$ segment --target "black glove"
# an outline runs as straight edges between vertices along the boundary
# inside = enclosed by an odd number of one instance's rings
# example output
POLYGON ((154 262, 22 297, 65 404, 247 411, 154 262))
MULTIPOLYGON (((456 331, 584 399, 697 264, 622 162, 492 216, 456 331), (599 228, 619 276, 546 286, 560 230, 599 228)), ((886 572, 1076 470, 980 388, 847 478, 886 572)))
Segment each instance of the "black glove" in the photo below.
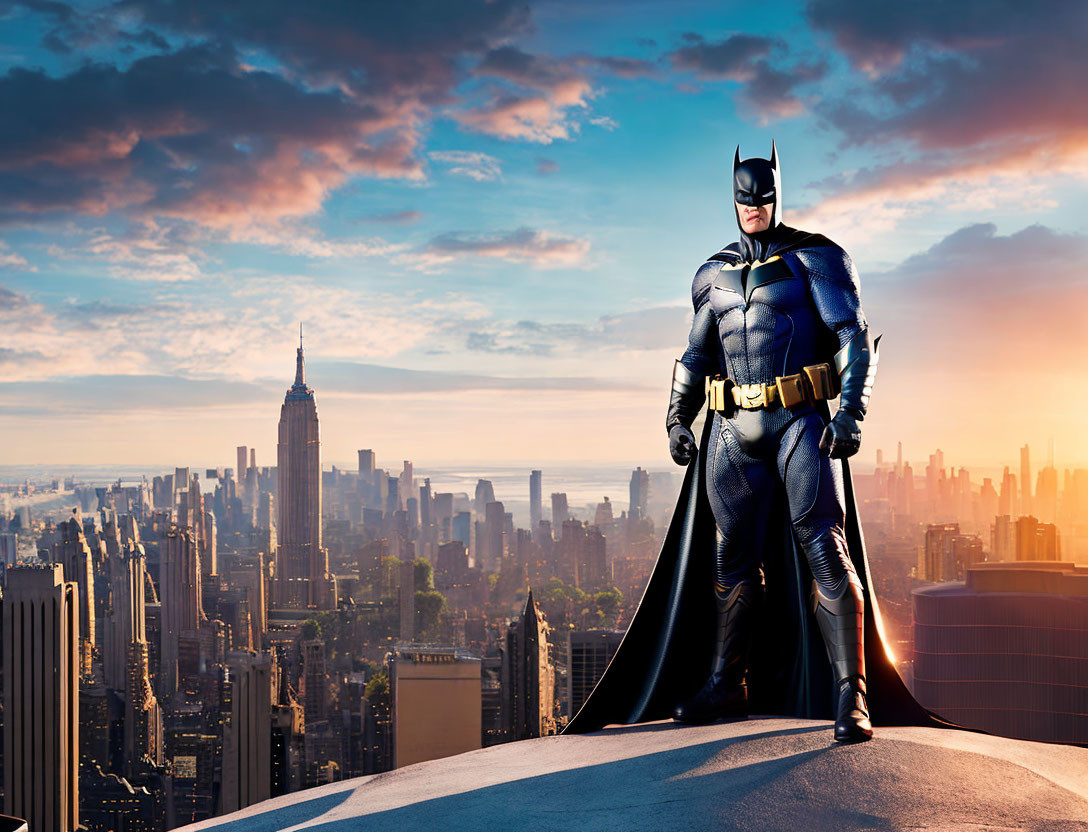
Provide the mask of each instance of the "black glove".
POLYGON ((697 445, 694 435, 690 429, 681 424, 675 424, 669 432, 669 443, 671 456, 678 465, 686 465, 693 459, 697 452, 697 445))
POLYGON ((845 408, 840 408, 832 419, 825 427, 819 443, 820 450, 828 454, 829 458, 847 458, 857 453, 860 446, 860 429, 854 415, 845 408))

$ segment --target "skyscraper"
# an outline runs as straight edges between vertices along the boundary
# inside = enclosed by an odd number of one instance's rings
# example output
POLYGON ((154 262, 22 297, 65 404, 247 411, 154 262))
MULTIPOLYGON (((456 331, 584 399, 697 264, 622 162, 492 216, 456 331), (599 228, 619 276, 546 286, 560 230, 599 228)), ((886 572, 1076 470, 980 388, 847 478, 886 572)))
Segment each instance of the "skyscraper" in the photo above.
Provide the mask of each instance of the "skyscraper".
POLYGON ((530 476, 530 531, 534 536, 537 535, 540 522, 542 518, 542 472, 539 470, 532 470, 530 476))
POLYGON ((75 582, 66 582, 61 564, 37 566, 12 566, 7 572, 6 592, 3 602, 3 707, 5 726, 3 744, 5 813, 25 819, 33 832, 72 832, 78 825, 79 712, 78 707, 79 662, 78 657, 79 592, 75 582))
POLYGON ((270 654, 251 651, 235 651, 228 655, 229 677, 231 685, 231 718, 224 730, 223 769, 221 804, 223 813, 234 811, 271 797, 271 779, 272 681, 277 669, 270 654))
POLYGON ((506 635, 503 663, 502 685, 504 722, 509 738, 515 740, 555 734, 554 700, 555 670, 548 651, 548 624, 537 607, 530 589, 520 616, 509 624, 506 635))
POLYGON ((172 526, 167 533, 160 560, 160 590, 162 613, 162 623, 160 688, 168 694, 177 690, 178 672, 179 640, 183 632, 193 632, 199 628, 202 617, 202 578, 198 547, 189 528, 172 526))
POLYGON ((1026 444, 1020 448, 1021 466, 1021 474, 1020 478, 1021 498, 1020 513, 1025 515, 1033 512, 1031 480, 1030 449, 1026 444))
POLYGON ((62 566, 64 579, 77 584, 79 596, 78 606, 80 643, 79 649, 81 672, 90 672, 92 649, 95 642, 95 591, 91 551, 78 518, 73 516, 58 526, 56 541, 53 545, 52 561, 62 566))
POLYGON ((552 510, 552 526, 553 530, 559 530, 563 528, 563 523, 570 518, 566 493, 559 492, 551 494, 552 510))
POLYGON ((304 361, 300 326, 300 342, 297 351, 295 381, 284 397, 278 428, 278 505, 276 577, 278 603, 285 606, 324 609, 336 605, 329 586, 327 554, 322 548, 321 517, 321 479, 319 423, 313 390, 305 384, 304 361))

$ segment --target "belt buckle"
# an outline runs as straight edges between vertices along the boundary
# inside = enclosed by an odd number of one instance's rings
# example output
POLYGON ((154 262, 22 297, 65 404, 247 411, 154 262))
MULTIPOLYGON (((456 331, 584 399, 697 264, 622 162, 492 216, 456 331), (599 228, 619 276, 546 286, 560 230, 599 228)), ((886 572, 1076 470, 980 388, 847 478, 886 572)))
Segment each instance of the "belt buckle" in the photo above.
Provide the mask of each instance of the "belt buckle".
POLYGON ((754 409, 765 406, 767 402, 766 392, 764 384, 744 384, 738 386, 740 398, 739 405, 746 409, 754 409))

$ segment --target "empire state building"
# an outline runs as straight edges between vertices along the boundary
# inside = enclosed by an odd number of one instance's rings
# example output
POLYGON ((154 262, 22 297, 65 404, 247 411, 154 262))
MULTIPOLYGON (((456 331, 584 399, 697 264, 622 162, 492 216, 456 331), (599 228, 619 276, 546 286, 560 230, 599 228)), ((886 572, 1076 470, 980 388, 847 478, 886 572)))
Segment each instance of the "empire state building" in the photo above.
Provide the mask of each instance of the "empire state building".
POLYGON ((322 548, 321 513, 321 480, 319 424, 313 390, 305 384, 301 327, 297 352, 295 381, 285 395, 278 426, 278 542, 275 577, 277 602, 284 607, 328 609, 336 607, 335 585, 328 573, 328 552, 322 548))

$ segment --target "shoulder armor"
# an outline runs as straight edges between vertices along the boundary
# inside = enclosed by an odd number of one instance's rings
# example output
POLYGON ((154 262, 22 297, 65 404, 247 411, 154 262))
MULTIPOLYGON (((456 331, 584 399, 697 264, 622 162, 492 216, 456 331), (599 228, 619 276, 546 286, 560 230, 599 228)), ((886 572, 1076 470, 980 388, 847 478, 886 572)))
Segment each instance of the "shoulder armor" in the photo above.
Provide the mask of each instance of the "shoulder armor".
POLYGON ((709 262, 718 261, 728 263, 741 262, 743 258, 739 243, 734 242, 726 246, 707 259, 709 262))
POLYGON ((833 244, 824 246, 800 249, 791 253, 805 268, 811 276, 858 285, 859 281, 856 269, 850 256, 839 246, 833 244))
POLYGON ((711 260, 703 264, 695 274, 692 285, 692 300, 694 309, 698 311, 707 298, 714 280, 723 265, 721 261, 715 261, 711 260))

